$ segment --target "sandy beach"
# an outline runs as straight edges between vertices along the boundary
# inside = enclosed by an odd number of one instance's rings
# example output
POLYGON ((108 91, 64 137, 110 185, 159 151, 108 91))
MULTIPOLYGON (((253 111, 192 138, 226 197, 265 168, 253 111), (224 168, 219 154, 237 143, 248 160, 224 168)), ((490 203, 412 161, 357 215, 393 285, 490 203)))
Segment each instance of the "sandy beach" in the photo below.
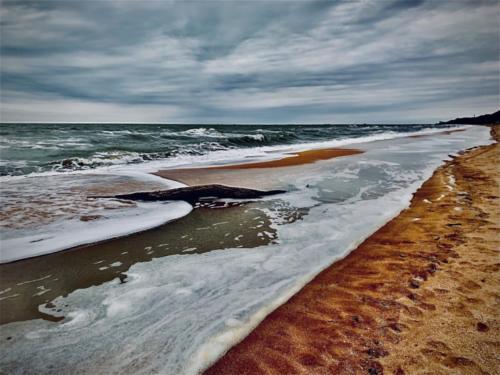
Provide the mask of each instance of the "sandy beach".
POLYGON ((0 375, 388 375, 500 375, 500 167, 499 0, 211 1, 70 1, 0 0, 0 344, 0 375))
POLYGON ((495 265, 494 223, 499 215, 492 212, 496 185, 491 181, 498 152, 497 145, 474 149, 439 168, 415 195, 410 208, 391 221, 410 201, 413 193, 451 153, 488 142, 489 128, 475 127, 462 132, 442 131, 355 144, 356 148, 327 148, 281 153, 269 161, 264 153, 248 153, 229 164, 201 163, 193 168, 162 169, 157 175, 194 185, 218 184, 283 190, 287 193, 256 200, 193 200, 193 212, 177 220, 143 232, 0 265, 3 288, 0 307, 1 338, 10 344, 0 363, 14 373, 26 370, 42 373, 109 373, 118 368, 124 373, 199 373, 205 370, 210 374, 417 373, 424 361, 434 372, 495 373, 494 351, 497 345, 494 305, 496 280, 492 279, 495 265), (76 335, 85 335, 77 352, 64 344, 76 335), (124 344, 136 340, 145 344, 129 344, 130 356, 117 362, 124 344), (477 267, 481 272, 472 273, 463 267, 477 267), (138 364, 150 363, 154 371, 138 364), (423 165, 424 157, 433 164, 423 165), (470 247, 482 252, 469 253, 470 247), (364 243, 342 260, 366 238, 364 243), (159 339, 163 344, 151 345, 159 339))
MULTIPOLYGON (((286 303, 272 313, 247 337, 207 370, 206 374, 425 374, 496 374, 500 372, 500 363, 497 356, 500 343, 499 307, 498 228, 500 217, 498 202, 500 148, 497 144, 471 149, 439 168, 415 194, 410 207, 371 236, 353 252, 321 273, 286 303)), ((492 134, 498 142, 499 126, 492 129, 492 134)))

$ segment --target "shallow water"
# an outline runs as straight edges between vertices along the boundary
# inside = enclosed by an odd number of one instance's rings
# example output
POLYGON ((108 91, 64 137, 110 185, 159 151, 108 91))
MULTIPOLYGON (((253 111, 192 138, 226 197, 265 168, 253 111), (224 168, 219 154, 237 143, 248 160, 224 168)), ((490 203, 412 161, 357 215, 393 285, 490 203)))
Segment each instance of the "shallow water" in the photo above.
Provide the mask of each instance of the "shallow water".
POLYGON ((92 245, 78 247, 68 251, 59 252, 41 257, 19 261, 1 266, 2 291, 0 296, 0 325, 5 323, 39 318, 51 320, 60 320, 56 307, 50 310, 51 316, 38 310, 38 306, 48 303, 57 297, 67 295, 75 290, 101 284, 119 277, 120 282, 127 282, 126 271, 134 264, 176 254, 186 255, 203 253, 218 249, 235 248, 250 248, 268 244, 276 239, 276 230, 270 227, 271 222, 268 216, 261 208, 266 207, 272 210, 286 222, 292 222, 304 214, 272 202, 234 203, 213 208, 205 206, 198 207, 191 214, 172 223, 131 236, 92 245))

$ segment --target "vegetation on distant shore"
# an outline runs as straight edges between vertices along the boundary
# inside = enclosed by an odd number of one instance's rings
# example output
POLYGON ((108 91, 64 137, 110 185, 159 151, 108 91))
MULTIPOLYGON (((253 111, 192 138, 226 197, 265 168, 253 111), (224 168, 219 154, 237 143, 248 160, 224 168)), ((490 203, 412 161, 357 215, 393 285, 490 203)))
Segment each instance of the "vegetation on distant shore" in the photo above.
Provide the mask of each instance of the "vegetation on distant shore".
POLYGON ((463 124, 486 125, 493 125, 500 124, 500 110, 493 113, 479 116, 458 118, 448 121, 444 122, 440 122, 437 124, 463 124))

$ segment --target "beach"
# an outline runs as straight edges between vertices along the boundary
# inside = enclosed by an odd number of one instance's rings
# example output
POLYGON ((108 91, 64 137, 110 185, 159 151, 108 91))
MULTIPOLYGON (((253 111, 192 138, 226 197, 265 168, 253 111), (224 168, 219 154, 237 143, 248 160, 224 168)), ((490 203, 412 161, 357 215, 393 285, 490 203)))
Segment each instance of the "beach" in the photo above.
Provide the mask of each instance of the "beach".
POLYGON ((499 173, 500 149, 499 0, 435 0, 123 1, 0 0, 0 375, 500 375, 500 246, 499 173))
MULTIPOLYGON (((1 264, 2 288, 0 292, 0 340, 8 343, 0 356, 1 367, 11 373, 93 373, 149 374, 162 373, 196 374, 206 370, 210 373, 285 373, 375 372, 394 365, 382 362, 390 359, 391 345, 401 340, 413 322, 402 321, 402 310, 409 311, 411 321, 425 305, 439 307, 422 290, 431 273, 438 274, 455 251, 461 215, 468 215, 467 207, 451 203, 455 196, 468 203, 458 166, 451 169, 463 156, 456 157, 462 150, 491 143, 489 127, 433 128, 408 132, 409 127, 381 127, 378 133, 366 136, 357 128, 321 128, 321 137, 313 143, 307 143, 210 151, 203 157, 186 155, 155 161, 64 172, 45 172, 25 177, 9 176, 5 179, 12 209, 20 208, 18 216, 6 215, 4 219, 22 227, 4 229, 9 236, 19 235, 29 246, 7 248, 15 261, 1 264), (179 191, 213 183, 264 190, 276 190, 279 194, 250 199, 205 198, 200 200, 143 202, 133 200, 135 196, 161 197, 157 190, 179 191), (72 241, 83 239, 77 228, 85 228, 90 236, 96 227, 103 233, 118 219, 128 227, 116 223, 110 227, 129 232, 120 238, 96 239, 63 251, 48 246, 68 237, 72 241), (36 228, 37 237, 31 240, 30 219, 43 212, 50 214, 36 228), (438 209, 444 203, 455 221, 441 222, 438 209), (327 139, 325 132, 357 134, 357 137, 327 139), (52 193, 43 200, 25 199, 32 191, 39 196, 49 187, 52 193), (44 243, 49 252, 42 256, 33 250, 44 243), (446 173, 438 187, 436 177, 445 168, 446 173), (153 222, 143 220, 152 206, 153 222), (439 235, 425 226, 438 225, 439 235), (148 193, 133 194, 143 186, 148 193), (57 207, 70 207, 68 215, 57 207), (378 251, 373 251, 370 241, 375 241, 378 251)), ((485 314, 477 326, 486 337, 494 334, 494 326, 485 314)), ((227 139, 225 132, 195 128, 192 145, 202 133, 227 139)), ((459 364, 475 360, 473 356, 453 354, 459 364)), ((249 127, 248 134, 256 137, 264 131, 249 127)), ((483 223, 471 218, 470 226, 483 223)))
MULTIPOLYGON (((409 207, 367 239, 344 259, 327 268, 288 301, 269 315, 251 334, 233 348, 205 373, 210 374, 411 374, 423 373, 444 374, 495 374, 500 372, 500 364, 497 357, 500 344, 499 303, 499 241, 498 234, 500 218, 498 199, 500 177, 497 163, 500 158, 500 147, 495 144, 466 151, 436 170, 415 194, 409 207)), ((492 135, 498 141, 499 126, 492 127, 492 135)))

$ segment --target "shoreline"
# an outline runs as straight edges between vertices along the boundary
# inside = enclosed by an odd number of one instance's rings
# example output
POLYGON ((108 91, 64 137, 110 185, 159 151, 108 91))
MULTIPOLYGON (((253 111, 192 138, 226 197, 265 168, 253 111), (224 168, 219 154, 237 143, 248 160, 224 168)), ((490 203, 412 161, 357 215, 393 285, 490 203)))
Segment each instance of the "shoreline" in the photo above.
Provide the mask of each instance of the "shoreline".
POLYGON ((288 301, 265 318, 249 335, 206 370, 205 374, 356 373, 381 374, 412 374, 422 370, 422 363, 433 373, 460 373, 474 374, 499 373, 500 367, 494 356, 500 343, 500 326, 498 322, 498 250, 498 240, 495 236, 498 231, 499 212, 496 203, 499 179, 495 164, 499 157, 498 135, 500 128, 492 126, 492 134, 498 143, 467 150, 437 169, 414 195, 410 207, 373 234, 345 258, 328 267, 288 301))
MULTIPOLYGON (((321 161, 337 158, 361 154, 367 151, 360 148, 329 147, 316 149, 313 148, 301 151, 286 153, 277 159, 266 160, 254 162, 236 163, 190 168, 183 168, 161 169, 151 174, 173 181, 179 182, 189 186, 211 184, 224 184, 229 186, 259 189, 270 189, 279 187, 279 181, 276 180, 274 168, 286 168, 290 170, 321 161)), ((440 134, 449 135, 456 132, 464 131, 467 129, 459 128, 430 133, 407 135, 404 137, 413 138, 422 138, 440 134)))
MULTIPOLYGON (((66 329, 68 323, 74 321, 74 312, 89 311, 99 314, 105 309, 125 303, 138 314, 126 312, 125 321, 117 322, 122 329, 118 335, 114 329, 104 329, 109 337, 134 337, 142 334, 143 314, 149 314, 149 325, 174 318, 178 327, 168 327, 143 338, 145 344, 159 339, 175 348, 175 352, 165 351, 159 356, 154 344, 144 351, 136 351, 127 363, 134 368, 134 361, 157 358, 157 365, 168 366, 170 372, 179 372, 191 363, 187 370, 198 373, 251 331, 252 324, 247 324, 244 318, 234 321, 224 318, 231 315, 236 316, 244 304, 260 301, 262 313, 254 325, 299 290, 330 262, 332 254, 342 259, 341 249, 352 249, 409 204, 412 194, 446 157, 470 146, 484 144, 489 130, 484 128, 449 143, 456 144, 443 150, 438 146, 449 142, 431 140, 421 143, 408 138, 402 141, 370 144, 363 148, 367 153, 336 161, 312 164, 277 169, 263 168, 229 171, 236 174, 251 171, 264 175, 263 182, 274 174, 275 180, 283 184, 292 181, 299 189, 297 194, 289 199, 290 205, 264 200, 239 206, 232 204, 215 207, 208 203, 196 208, 192 214, 170 224, 127 237, 2 266, 4 271, 9 270, 11 288, 3 304, 2 318, 9 309, 8 321, 31 320, 37 318, 61 322, 27 322, 5 327, 8 333, 2 337, 26 349, 19 353, 12 349, 3 359, 14 370, 21 360, 40 373, 67 368, 67 358, 80 358, 71 369, 104 372, 109 369, 103 361, 121 354, 121 339, 114 339, 113 354, 107 349, 98 353, 95 349, 101 347, 100 332, 90 332, 86 342, 97 357, 70 352, 50 362, 50 368, 46 367, 46 357, 51 355, 48 349, 66 350, 63 337, 71 337, 79 328, 66 329), (360 171, 369 170, 372 174, 355 173, 353 181, 341 180, 347 185, 327 183, 328 190, 318 189, 317 197, 327 203, 336 197, 345 200, 349 198, 335 193, 346 190, 357 201, 356 189, 365 186, 377 186, 379 172, 385 172, 387 164, 392 167, 391 178, 407 176, 412 169, 414 158, 425 153, 433 165, 416 169, 423 174, 410 185, 397 185, 402 189, 373 202, 368 195, 365 205, 325 211, 309 202, 303 207, 295 207, 296 198, 316 197, 316 185, 311 182, 311 177, 329 171, 335 180, 349 170, 351 163, 364 166, 360 171), (136 280, 152 275, 163 298, 153 298, 157 314, 134 297, 143 287, 150 288, 146 281, 138 285, 136 280), (289 280, 297 286, 283 299, 258 300, 269 293, 282 280, 289 280), (48 327, 46 338, 27 340, 18 335, 31 325, 48 327), (186 292, 198 279, 210 282, 190 298, 186 292), (310 247, 303 252, 291 231, 295 231, 310 247), (213 316, 225 327, 226 321, 236 326, 223 329, 213 328, 213 316), (288 230, 286 225, 302 219, 303 214, 306 228, 298 221, 297 228, 288 230), (279 243, 281 224, 289 245, 279 243), (185 351, 185 343, 192 342, 190 336, 202 339, 185 351), (50 343, 42 356, 34 353, 46 343, 50 343), (202 304, 206 319, 197 321, 202 304), (332 241, 339 241, 339 250, 329 248, 332 241), (386 152, 384 148, 393 146, 396 150, 395 155, 386 152), (81 296, 93 298, 91 303, 81 303, 81 296), (413 157, 401 158, 397 153, 398 149, 413 157), (376 169, 370 162, 372 154, 378 162, 376 169), (240 265, 252 271, 232 273, 240 269, 240 265), (343 222, 334 219, 342 215, 348 216, 343 222), (315 237, 322 242, 321 248, 316 247, 315 237), (179 306, 178 312, 169 310, 172 305, 179 306), (319 259, 325 259, 322 267, 317 267, 319 259), (188 287, 179 289, 176 285, 180 282, 188 287), (244 248, 238 252, 220 250, 244 248), (149 261, 173 255, 171 259, 149 261), (274 282, 266 283, 266 277, 274 278, 274 282), (300 274, 308 276, 296 281, 300 274), (261 256, 268 259, 263 265, 261 256), (275 248, 266 248, 271 244, 276 244, 275 248), (86 289, 98 285, 99 289, 86 289), (210 255, 202 254, 218 250, 210 255)), ((107 326, 114 326, 114 317, 106 315, 90 316, 91 321, 107 326)))

